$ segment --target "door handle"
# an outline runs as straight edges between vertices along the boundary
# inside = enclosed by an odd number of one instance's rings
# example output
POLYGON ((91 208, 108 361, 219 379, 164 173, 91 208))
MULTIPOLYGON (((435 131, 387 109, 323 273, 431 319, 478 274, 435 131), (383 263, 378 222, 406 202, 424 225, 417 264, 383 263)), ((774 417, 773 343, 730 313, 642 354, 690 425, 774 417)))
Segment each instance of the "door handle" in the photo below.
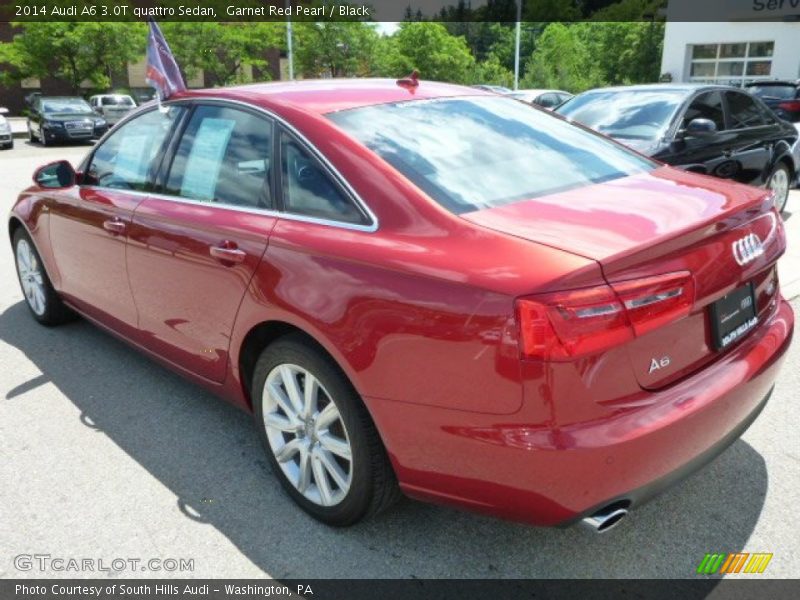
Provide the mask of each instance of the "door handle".
POLYGON ((217 246, 212 246, 209 248, 209 252, 212 257, 227 266, 234 263, 240 263, 244 261, 246 254, 243 250, 239 249, 234 242, 226 241, 217 246))
POLYGON ((112 218, 114 219, 107 220, 103 222, 103 228, 108 231, 114 235, 124 234, 126 228, 126 224, 122 220, 118 218, 112 218))

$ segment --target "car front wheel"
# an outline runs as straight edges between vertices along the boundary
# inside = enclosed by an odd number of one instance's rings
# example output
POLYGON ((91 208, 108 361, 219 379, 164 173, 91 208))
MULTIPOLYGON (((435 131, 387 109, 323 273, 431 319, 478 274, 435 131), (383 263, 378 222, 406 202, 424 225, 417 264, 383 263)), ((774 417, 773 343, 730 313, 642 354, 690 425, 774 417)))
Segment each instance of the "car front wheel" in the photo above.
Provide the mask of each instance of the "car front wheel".
POLYGON ((773 191, 775 195, 775 205, 780 214, 784 211, 787 203, 789 194, 791 177, 789 168, 785 164, 781 163, 774 168, 767 181, 767 188, 773 191))
POLYGON ((258 360, 254 372, 252 391, 257 427, 274 472, 290 496, 307 512, 324 523, 335 526, 351 525, 390 506, 399 496, 396 480, 384 448, 372 421, 356 391, 330 358, 300 335, 289 335, 268 346, 258 360))
POLYGON ((42 263, 41 259, 28 234, 20 227, 14 232, 13 243, 17 272, 22 291, 29 309, 36 320, 40 323, 47 326, 56 325, 67 321, 74 317, 74 313, 63 303, 51 283, 42 263))

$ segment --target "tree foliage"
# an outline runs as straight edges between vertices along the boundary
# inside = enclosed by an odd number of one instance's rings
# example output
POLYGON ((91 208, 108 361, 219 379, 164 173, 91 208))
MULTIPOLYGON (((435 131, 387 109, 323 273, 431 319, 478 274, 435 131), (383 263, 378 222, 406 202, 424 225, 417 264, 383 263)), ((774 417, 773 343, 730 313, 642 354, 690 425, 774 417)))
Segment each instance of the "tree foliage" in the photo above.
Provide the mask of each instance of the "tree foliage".
POLYGON ((317 77, 321 76, 342 77, 364 76, 370 74, 376 61, 376 49, 379 37, 373 25, 362 21, 331 21, 323 23, 311 22, 297 23, 294 27, 295 67, 304 77, 317 77))
POLYGON ((41 78, 50 76, 65 81, 76 94, 83 83, 88 82, 95 88, 109 87, 114 74, 124 70, 128 62, 138 59, 144 52, 146 40, 146 31, 143 24, 137 23, 61 22, 34 22, 23 24, 13 23, 22 30, 15 35, 13 41, 0 46, 0 61, 9 64, 12 68, 3 75, 6 82, 33 77, 41 78))
POLYGON ((403 77, 416 68, 419 72, 421 77, 430 80, 447 81, 461 83, 468 81, 473 70, 475 61, 463 37, 451 35, 442 24, 433 22, 403 22, 393 35, 383 39, 379 47, 381 54, 376 67, 377 74, 389 77, 403 77))
MULTIPOLYGON (((269 49, 282 46, 284 38, 285 24, 272 22, 231 23, 203 22, 186 22, 172 21, 161 24, 162 31, 177 61, 187 78, 193 78, 201 69, 205 74, 207 85, 219 86, 249 81, 249 75, 243 67, 247 65, 259 68, 268 66, 266 54, 269 49)), ((269 77, 268 72, 262 70, 262 78, 269 77)))

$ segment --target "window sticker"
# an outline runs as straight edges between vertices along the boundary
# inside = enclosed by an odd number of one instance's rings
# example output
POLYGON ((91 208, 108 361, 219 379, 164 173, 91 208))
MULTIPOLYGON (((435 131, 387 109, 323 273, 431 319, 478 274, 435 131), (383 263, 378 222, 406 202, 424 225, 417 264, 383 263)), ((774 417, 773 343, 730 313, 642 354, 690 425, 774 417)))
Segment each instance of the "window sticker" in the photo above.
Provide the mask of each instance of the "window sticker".
POLYGON ((204 118, 194 137, 192 146, 185 169, 180 192, 182 196, 198 200, 209 201, 213 200, 223 156, 227 148, 236 121, 230 119, 210 118, 204 118))
POLYGON ((162 139, 156 135, 153 127, 147 127, 144 131, 140 128, 130 131, 123 131, 118 150, 114 163, 114 175, 118 178, 133 184, 143 183, 147 175, 146 171, 149 164, 146 159, 154 139, 162 139))

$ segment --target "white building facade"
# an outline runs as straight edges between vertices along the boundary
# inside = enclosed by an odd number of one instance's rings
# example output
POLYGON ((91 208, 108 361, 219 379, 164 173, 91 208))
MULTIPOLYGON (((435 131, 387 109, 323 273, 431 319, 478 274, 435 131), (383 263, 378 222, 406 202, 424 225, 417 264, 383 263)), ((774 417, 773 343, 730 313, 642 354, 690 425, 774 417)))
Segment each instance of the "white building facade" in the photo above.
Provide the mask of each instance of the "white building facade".
POLYGON ((800 22, 762 21, 746 21, 710 22, 692 22, 670 21, 666 23, 661 71, 663 79, 675 82, 693 82, 716 83, 740 86, 750 81, 762 79, 774 79, 795 80, 800 79, 800 22))

